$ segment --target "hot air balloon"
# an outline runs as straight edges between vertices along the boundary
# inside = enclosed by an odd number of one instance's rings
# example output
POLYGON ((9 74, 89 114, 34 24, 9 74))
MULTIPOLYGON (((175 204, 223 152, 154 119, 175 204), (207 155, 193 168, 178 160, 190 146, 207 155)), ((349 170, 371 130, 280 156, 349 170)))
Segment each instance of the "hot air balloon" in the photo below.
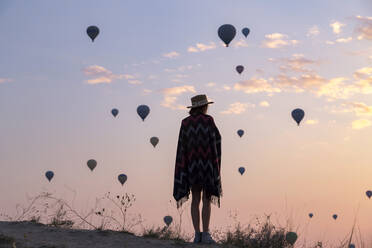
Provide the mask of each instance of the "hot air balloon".
POLYGON ((238 170, 241 175, 245 172, 245 168, 243 167, 239 167, 239 169, 238 170))
POLYGON ((150 111, 150 108, 146 105, 140 105, 137 107, 137 111, 138 115, 142 118, 143 122, 149 113, 150 111))
POLYGON ((296 233, 294 232, 288 232, 286 235, 286 240, 289 244, 294 245, 295 241, 296 243, 297 238, 298 238, 296 233))
POLYGON ((173 220, 171 216, 165 216, 164 219, 164 221, 168 227, 172 222, 173 220))
POLYGON ((92 39, 92 42, 94 42, 94 39, 98 36, 99 32, 99 31, 98 27, 94 26, 90 26, 87 28, 87 32, 88 36, 92 39))
POLYGON ((112 115, 115 117, 118 115, 119 111, 119 110, 115 108, 111 110, 112 115))
POLYGON ((45 174, 45 175, 49 182, 50 182, 53 177, 54 177, 54 173, 51 171, 47 171, 45 174))
POLYGON ((305 113, 304 112, 302 109, 296 108, 298 109, 294 109, 291 114, 293 119, 296 121, 297 125, 299 125, 303 118, 305 113))
POLYGON ((240 136, 238 137, 242 137, 244 134, 244 130, 240 129, 237 131, 237 134, 240 136))
POLYGON ((97 162, 93 159, 91 159, 87 161, 87 165, 91 171, 93 171, 97 164, 97 162))
POLYGON ((239 65, 237 67, 236 65, 236 70, 240 75, 244 70, 244 66, 240 65, 239 65))
POLYGON ((242 32, 245 37, 247 37, 250 32, 249 28, 246 27, 242 29, 242 32))
POLYGON ((159 141, 159 138, 157 137, 151 137, 150 140, 150 142, 153 146, 155 148, 159 141))
POLYGON ((366 194, 369 199, 372 197, 372 191, 371 190, 367 190, 369 191, 366 191, 366 194))
POLYGON ((313 213, 309 213, 309 217, 312 218, 313 217, 313 213))
POLYGON ((127 177, 125 174, 120 174, 118 177, 119 182, 123 185, 124 185, 125 181, 126 183, 127 177))
POLYGON ((339 215, 335 214, 331 217, 334 217, 332 218, 336 220, 338 216, 339 215))
POLYGON ((233 40, 236 34, 236 30, 234 26, 230 24, 225 24, 221 26, 220 26, 218 30, 218 35, 223 42, 225 43, 226 47, 228 47, 229 43, 233 40))

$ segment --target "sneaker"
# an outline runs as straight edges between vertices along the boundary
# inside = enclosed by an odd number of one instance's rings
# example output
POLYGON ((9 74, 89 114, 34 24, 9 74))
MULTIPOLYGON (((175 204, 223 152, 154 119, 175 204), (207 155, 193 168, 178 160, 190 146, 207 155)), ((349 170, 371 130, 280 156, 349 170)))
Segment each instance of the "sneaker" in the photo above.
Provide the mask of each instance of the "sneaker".
POLYGON ((193 243, 200 243, 201 241, 201 232, 195 232, 195 235, 193 243))
POLYGON ((205 244, 216 244, 216 243, 215 239, 214 241, 210 234, 209 232, 202 232, 202 235, 201 242, 205 244))

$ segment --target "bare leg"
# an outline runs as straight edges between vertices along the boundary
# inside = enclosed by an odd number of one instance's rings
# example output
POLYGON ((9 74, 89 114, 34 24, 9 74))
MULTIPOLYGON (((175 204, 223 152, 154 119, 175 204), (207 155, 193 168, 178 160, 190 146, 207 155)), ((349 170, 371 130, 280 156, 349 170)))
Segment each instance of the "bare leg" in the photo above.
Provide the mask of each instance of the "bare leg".
POLYGON ((197 185, 193 185, 192 188, 192 195, 191 212, 192 220, 195 231, 196 232, 200 232, 200 215, 199 208, 201 197, 201 187, 197 185))
POLYGON ((203 201, 202 214, 203 232, 208 232, 209 230, 209 226, 211 211, 211 204, 210 200, 207 199, 204 192, 203 193, 203 201))

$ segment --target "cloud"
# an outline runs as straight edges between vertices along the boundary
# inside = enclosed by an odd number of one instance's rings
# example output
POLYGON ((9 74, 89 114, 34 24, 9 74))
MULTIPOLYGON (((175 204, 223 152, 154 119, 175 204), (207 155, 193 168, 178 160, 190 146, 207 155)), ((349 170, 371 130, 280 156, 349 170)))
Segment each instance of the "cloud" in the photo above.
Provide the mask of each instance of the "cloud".
POLYGON ((152 90, 148 89, 143 89, 143 94, 146 95, 147 95, 153 92, 152 90))
POLYGON ((278 33, 275 33, 271 34, 265 35, 265 39, 262 43, 262 47, 271 48, 280 48, 286 46, 299 44, 297 43, 300 43, 296 40, 290 40, 288 39, 288 35, 278 33))
POLYGON ((170 58, 174 58, 179 56, 180 54, 174 51, 171 52, 163 54, 163 57, 170 58))
POLYGON ((357 119, 359 120, 354 120, 352 123, 352 129, 358 130, 368 127, 372 125, 372 122, 370 120, 364 119, 357 119))
POLYGON ((320 123, 318 122, 320 121, 316 120, 308 119, 310 120, 306 120, 305 123, 305 124, 310 125, 314 125, 320 123))
POLYGON ((298 77, 291 77, 287 75, 283 74, 277 75, 272 81, 274 85, 278 87, 284 91, 289 91, 293 90, 296 92, 301 92, 308 91, 314 94, 319 97, 323 96, 328 98, 329 102, 336 99, 346 99, 356 94, 372 94, 372 84, 366 83, 372 79, 368 79, 359 80, 351 82, 349 78, 340 77, 336 78, 327 79, 320 76, 314 73, 309 74, 303 74, 298 77))
POLYGON ((306 36, 309 37, 314 37, 318 35, 319 35, 320 32, 319 29, 317 25, 315 25, 310 28, 309 29, 306 36))
POLYGON ((161 106, 162 106, 173 109, 186 109, 186 106, 178 104, 176 104, 177 98, 180 95, 184 93, 189 92, 195 93, 196 92, 194 86, 190 85, 185 85, 181 86, 162 89, 161 91, 163 94, 164 98, 161 104, 161 106))
POLYGON ((237 48, 243 47, 247 47, 249 46, 245 39, 242 39, 238 40, 239 41, 233 43, 232 46, 232 47, 237 48))
POLYGON ((293 54, 292 57, 288 58, 281 58, 277 59, 269 58, 270 63, 271 62, 279 62, 280 66, 280 70, 284 71, 284 72, 288 71, 299 72, 310 72, 311 70, 304 67, 307 65, 317 64, 320 62, 306 58, 305 58, 303 54, 293 54))
MULTIPOLYGON (((328 79, 321 76, 314 72, 304 68, 305 65, 319 63, 316 61, 304 58, 302 55, 295 55, 293 58, 269 59, 271 61, 285 63, 286 70, 291 72, 296 71, 300 72, 305 71, 298 76, 289 75, 285 73, 281 73, 273 77, 267 79, 260 77, 253 77, 248 80, 238 82, 234 84, 233 88, 238 91, 242 91, 248 94, 259 93, 267 93, 268 96, 272 96, 274 93, 287 92, 309 92, 319 97, 326 97, 327 101, 331 101, 343 99, 348 99, 353 96, 359 94, 372 94, 372 67, 364 67, 357 70, 353 73, 353 78, 341 77, 337 77, 328 79)), ((226 85, 225 90, 231 90, 230 86, 226 85)))
POLYGON ((107 77, 97 77, 99 78, 90 79, 85 81, 89 84, 94 84, 107 83, 111 83, 112 81, 112 79, 107 77))
POLYGON ((369 48, 357 50, 351 51, 345 51, 345 54, 352 56, 365 56, 366 58, 371 60, 372 59, 372 55, 369 54, 372 54, 372 47, 369 47, 369 48))
POLYGON ((193 47, 189 47, 187 51, 193 53, 199 52, 199 50, 197 48, 193 47))
POLYGON ((294 89, 297 92, 302 92, 306 89, 311 90, 315 90, 319 88, 324 84, 328 81, 327 80, 316 74, 312 73, 310 74, 302 74, 301 76, 297 77, 291 77, 285 74, 280 74, 276 76, 273 80, 280 88, 294 89))
POLYGON ((337 21, 333 21, 335 22, 330 23, 330 27, 332 27, 334 33, 338 34, 341 33, 342 30, 341 30, 343 26, 344 26, 346 25, 337 21))
POLYGON ((112 72, 101 66, 95 65, 91 65, 93 66, 89 66, 83 69, 83 73, 84 71, 85 75, 94 76, 101 74, 110 75, 112 74, 112 72))
POLYGON ((324 42, 328 45, 333 45, 337 43, 348 43, 352 41, 352 37, 347 37, 349 38, 341 38, 337 39, 334 41, 330 41, 328 40, 324 42))
POLYGON ((172 75, 173 78, 170 80, 173 82, 179 83, 183 83, 183 79, 187 78, 189 76, 185 74, 175 74, 177 75, 172 75))
POLYGON ((124 74, 123 77, 128 80, 129 79, 133 79, 136 77, 134 75, 126 74, 124 74))
POLYGON ((234 89, 238 91, 242 91, 248 94, 253 93, 259 93, 264 92, 269 93, 280 92, 282 91, 278 88, 274 87, 266 80, 262 78, 251 78, 251 79, 239 82, 234 85, 234 89))
POLYGON ((191 46, 188 48, 188 52, 194 53, 201 52, 208 50, 216 49, 217 47, 217 45, 213 42, 209 42, 209 44, 197 43, 196 46, 191 46))
POLYGON ((127 78, 128 75, 124 74, 115 74, 113 73, 109 70, 101 66, 97 65, 93 65, 87 67, 83 69, 84 74, 95 78, 87 80, 85 81, 89 84, 111 83, 113 80, 118 79, 127 78))
POLYGON ((271 105, 266 101, 261 101, 260 104, 260 106, 264 107, 268 107, 271 105))
POLYGON ((216 83, 214 82, 210 82, 205 85, 208 87, 212 87, 216 86, 216 83))
POLYGON ((176 74, 175 77, 178 78, 186 78, 189 76, 185 74, 176 74))
POLYGON ((176 78, 175 79, 171 79, 172 82, 179 83, 183 83, 184 81, 180 79, 176 78))
POLYGON ((353 81, 347 78, 342 77, 330 79, 318 89, 317 94, 319 96, 325 96, 337 99, 346 99, 356 94, 372 94, 372 67, 363 67, 363 68, 356 70, 353 75, 355 80, 353 81))
POLYGON ((350 102, 346 103, 343 103, 341 106, 344 108, 340 111, 343 112, 353 112, 357 115, 355 116, 372 116, 372 106, 368 106, 367 104, 360 102, 350 102))
POLYGON ((231 87, 227 85, 223 85, 223 89, 227 91, 231 90, 231 87))
POLYGON ((356 80, 357 80, 355 83, 356 87, 359 87, 363 94, 371 94, 372 92, 372 67, 363 67, 363 68, 356 70, 353 75, 356 80))
POLYGON ((176 68, 165 68, 164 71, 168 73, 173 72, 180 71, 178 72, 183 72, 191 70, 197 68, 201 67, 201 64, 198 64, 194 65, 183 65, 176 68))
POLYGON ((372 83, 372 67, 364 67, 360 69, 358 69, 358 70, 354 72, 354 76, 356 79, 360 79, 361 80, 365 79, 369 80, 369 83, 372 83))
POLYGON ((347 43, 351 41, 352 41, 352 37, 347 37, 349 38, 340 38, 335 41, 338 43, 347 43))
POLYGON ((332 98, 341 99, 346 99, 356 94, 372 94, 372 67, 364 67, 354 72, 354 82, 350 79, 341 77, 337 78, 334 78, 330 80, 325 84, 321 86, 317 93, 319 96, 324 95, 332 98))
POLYGON ((7 78, 0 78, 0 85, 1 83, 12 82, 13 80, 14 79, 7 78))
POLYGON ((177 69, 177 71, 183 72, 186 71, 191 70, 197 67, 199 67, 202 65, 198 64, 194 66, 192 65, 187 65, 179 66, 177 69))
POLYGON ((240 114, 244 112, 249 107, 255 107, 255 105, 254 104, 246 103, 237 102, 230 104, 228 109, 220 112, 222 114, 240 114))
POLYGON ((234 84, 234 89, 240 91, 250 94, 253 93, 267 93, 268 96, 272 96, 274 93, 285 92, 304 92, 306 91, 312 93, 318 97, 326 97, 328 101, 332 101, 342 99, 347 99, 358 94, 372 94, 372 67, 364 67, 357 70, 353 73, 353 78, 339 77, 328 79, 323 77, 312 71, 305 68, 305 65, 317 64, 318 61, 304 58, 302 54, 297 54, 289 58, 269 59, 269 61, 284 63, 280 67, 281 71, 298 72, 304 72, 297 76, 292 76, 285 73, 281 73, 273 77, 267 78, 269 79, 253 77, 251 79, 239 82, 234 84))
POLYGON ((179 95, 185 92, 191 92, 195 93, 196 92, 194 86, 188 85, 183 85, 185 86, 180 86, 168 88, 162 89, 162 93, 166 95, 179 95))
POLYGON ((323 96, 333 99, 346 99, 359 92, 358 88, 354 85, 350 84, 347 83, 348 79, 349 78, 339 77, 337 78, 333 78, 329 80, 326 80, 324 84, 320 85, 320 86, 315 93, 318 97, 323 96))
POLYGON ((138 80, 128 80, 129 85, 130 84, 137 85, 142 84, 142 81, 138 80))
POLYGON ((358 40, 364 39, 371 40, 372 40, 372 17, 367 17, 357 16, 356 19, 358 21, 358 25, 356 26, 355 31, 358 35, 358 40))

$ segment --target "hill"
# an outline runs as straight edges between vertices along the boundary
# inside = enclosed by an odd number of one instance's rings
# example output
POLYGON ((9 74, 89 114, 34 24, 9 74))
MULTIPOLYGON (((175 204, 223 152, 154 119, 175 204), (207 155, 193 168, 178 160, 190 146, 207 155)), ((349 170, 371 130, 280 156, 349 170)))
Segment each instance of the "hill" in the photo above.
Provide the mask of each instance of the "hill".
MULTIPOLYGON (((190 248, 205 247, 205 245, 196 245, 191 243, 187 243, 179 241, 169 240, 162 240, 151 238, 146 238, 127 233, 111 231, 83 230, 73 229, 65 229, 32 222, 0 222, 0 247, 25 248, 23 247, 48 248, 73 248, 94 247, 99 248, 103 247, 118 248, 166 248, 185 247, 190 248)), ((208 245, 209 248, 217 248, 222 247, 221 245, 208 245)))

